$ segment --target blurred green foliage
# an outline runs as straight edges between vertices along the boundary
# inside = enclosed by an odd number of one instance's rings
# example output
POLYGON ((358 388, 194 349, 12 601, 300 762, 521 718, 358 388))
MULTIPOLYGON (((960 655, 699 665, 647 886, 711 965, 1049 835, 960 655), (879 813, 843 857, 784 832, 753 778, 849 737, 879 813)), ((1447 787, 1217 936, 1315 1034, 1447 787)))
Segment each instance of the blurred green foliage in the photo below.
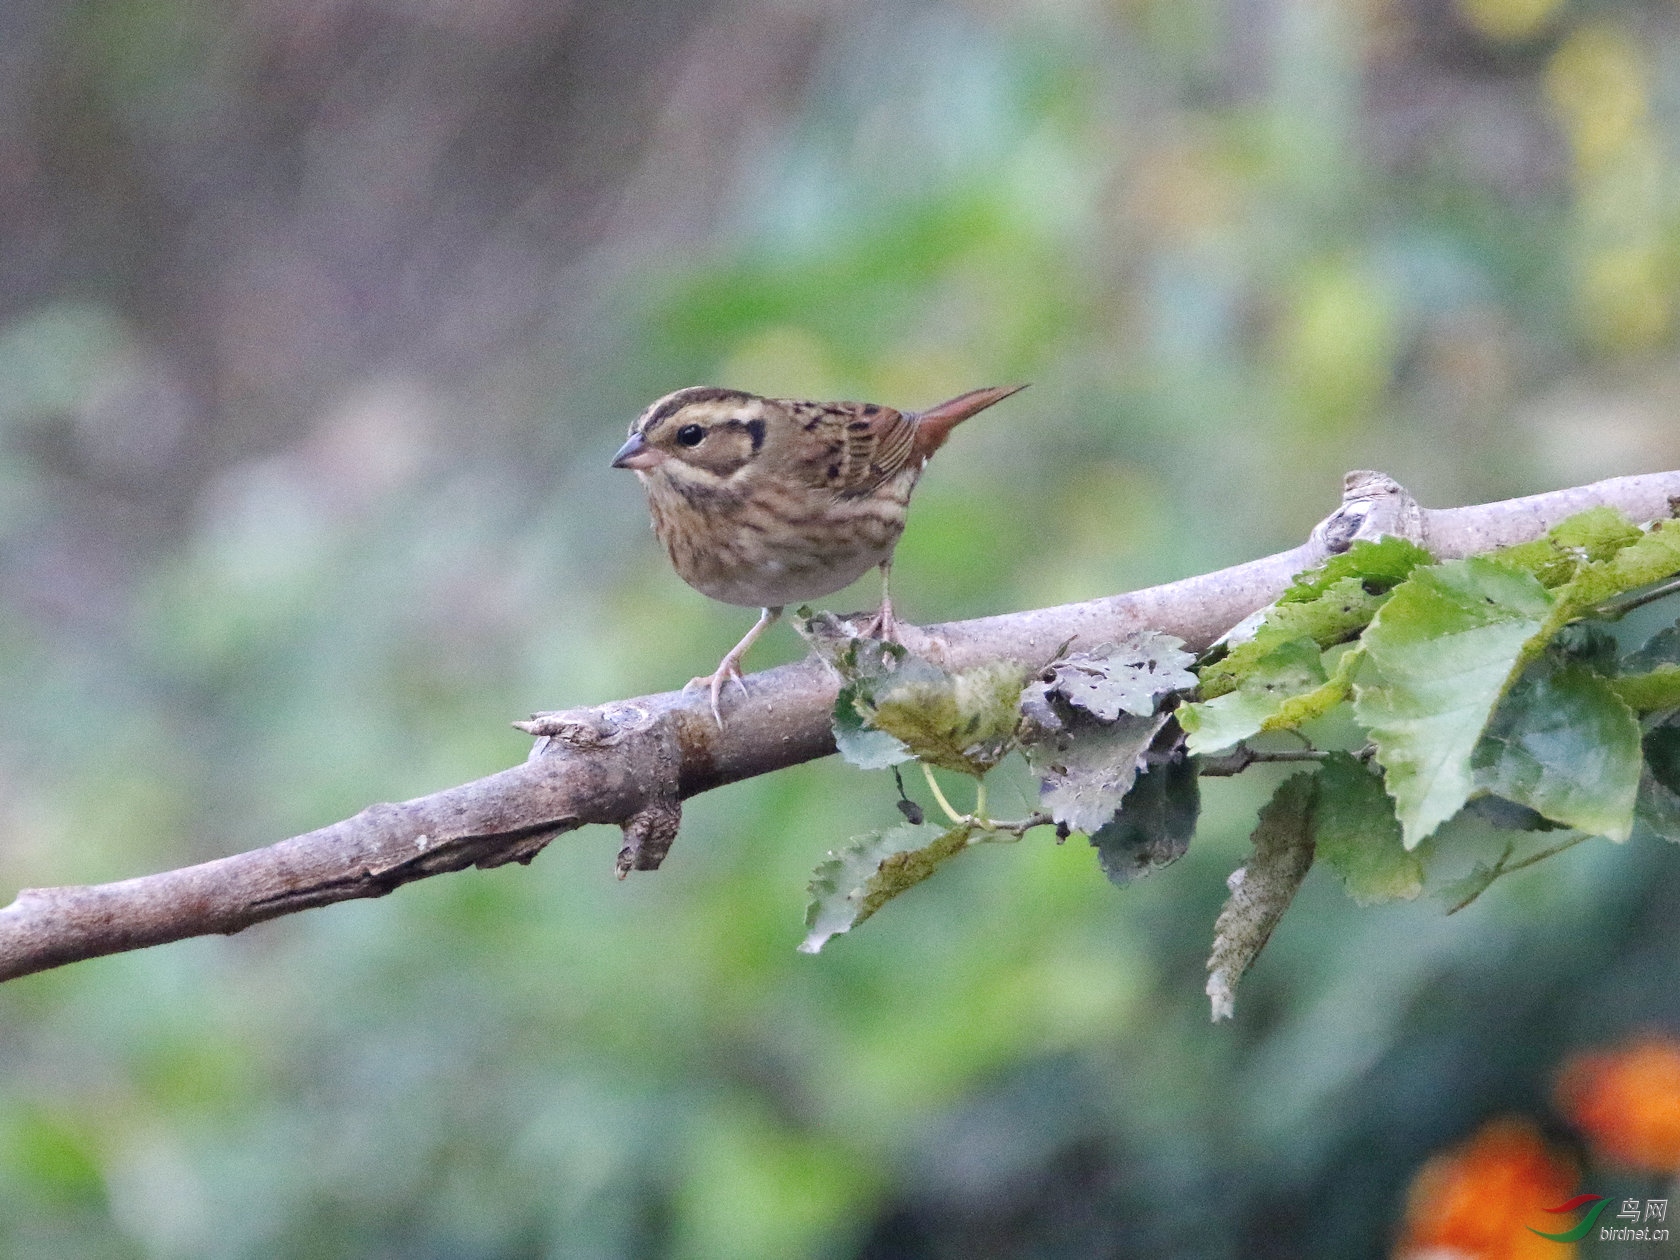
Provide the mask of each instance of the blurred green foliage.
MULTIPOLYGON (((924 621, 1095 595, 1215 568, 1291 544, 1333 505, 1345 467, 1381 467, 1438 506, 1676 465, 1677 11, 1654 2, 1503 0, 986 6, 960 3, 404 7, 18 1, 5 7, 0 194, 0 870, 8 887, 110 879, 222 855, 495 770, 525 755, 509 718, 673 685, 714 663, 745 621, 683 587, 650 540, 637 488, 605 462, 646 400, 691 382, 918 406, 977 385, 1033 380, 1018 403, 963 428, 924 481, 894 574, 901 614, 924 621)), ((1121 894, 1079 845, 984 846, 814 958, 797 953, 807 873, 841 839, 897 821, 890 775, 823 763, 699 798, 663 871, 616 884, 609 833, 568 836, 531 866, 462 874, 218 939, 81 964, 0 988, 0 1253, 60 1257, 941 1257, 1383 1255, 1411 1171, 1491 1113, 1538 1107, 1561 1054, 1640 1024, 1680 1026, 1671 917, 1680 865, 1656 843, 1588 844, 1502 881, 1455 919, 1428 903, 1359 910, 1317 871, 1248 980, 1236 1023, 1210 1030, 1202 988, 1207 937, 1257 807, 1284 776, 1208 786, 1199 840, 1178 866, 1121 894)), ((802 650, 778 631, 756 664, 802 650)))

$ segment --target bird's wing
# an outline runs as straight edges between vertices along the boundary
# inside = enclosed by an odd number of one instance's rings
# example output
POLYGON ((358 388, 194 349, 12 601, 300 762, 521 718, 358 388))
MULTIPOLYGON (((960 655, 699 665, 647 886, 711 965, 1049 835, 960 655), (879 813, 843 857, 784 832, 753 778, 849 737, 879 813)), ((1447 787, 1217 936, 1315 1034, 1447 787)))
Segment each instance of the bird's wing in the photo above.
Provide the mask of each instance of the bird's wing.
POLYGON ((826 488, 845 498, 865 496, 905 469, 915 456, 916 420, 890 407, 850 402, 829 403, 777 400, 795 421, 794 465, 799 479, 814 488, 826 488))

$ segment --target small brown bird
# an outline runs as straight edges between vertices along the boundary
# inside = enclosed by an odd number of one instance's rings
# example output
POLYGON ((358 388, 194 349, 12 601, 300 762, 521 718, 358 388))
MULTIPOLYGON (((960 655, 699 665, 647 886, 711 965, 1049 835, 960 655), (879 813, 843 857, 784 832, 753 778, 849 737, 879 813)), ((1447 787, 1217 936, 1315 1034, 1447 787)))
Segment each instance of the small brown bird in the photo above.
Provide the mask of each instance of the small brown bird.
POLYGON ((758 621, 712 673, 688 684, 709 686, 713 713, 721 726, 720 695, 729 680, 743 687, 740 659, 787 604, 822 598, 848 585, 873 566, 882 570, 882 604, 869 630, 889 640, 897 633, 887 584, 893 551, 905 525, 909 499, 927 461, 957 424, 1026 386, 977 389, 917 414, 874 404, 771 399, 721 387, 688 387, 659 398, 637 420, 611 466, 633 469, 646 490, 654 529, 681 578, 704 594, 726 603, 763 609, 758 621))

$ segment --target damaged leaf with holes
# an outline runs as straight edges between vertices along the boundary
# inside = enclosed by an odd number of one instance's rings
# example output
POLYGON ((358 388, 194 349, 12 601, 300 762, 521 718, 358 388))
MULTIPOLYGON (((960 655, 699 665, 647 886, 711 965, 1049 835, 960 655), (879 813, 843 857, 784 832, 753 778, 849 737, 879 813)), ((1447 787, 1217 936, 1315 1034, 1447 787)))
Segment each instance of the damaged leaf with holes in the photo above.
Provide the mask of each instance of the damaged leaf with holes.
POLYGON ((1164 698, 1195 685, 1188 667, 1192 660, 1179 639, 1153 632, 1139 632, 1120 642, 1058 659, 1021 692, 1021 746, 1030 767, 1040 780, 1040 806, 1056 823, 1090 835, 1111 822, 1133 785, 1140 761, 1168 720, 1168 713, 1156 710, 1164 698))
POLYGON ((1070 653, 1051 663, 1038 679, 1023 689, 1023 708, 1056 697, 1102 721, 1114 722, 1124 713, 1145 718, 1154 715, 1161 697, 1196 686, 1197 678, 1190 670, 1194 657, 1177 637, 1153 631, 1140 631, 1086 652, 1070 653))

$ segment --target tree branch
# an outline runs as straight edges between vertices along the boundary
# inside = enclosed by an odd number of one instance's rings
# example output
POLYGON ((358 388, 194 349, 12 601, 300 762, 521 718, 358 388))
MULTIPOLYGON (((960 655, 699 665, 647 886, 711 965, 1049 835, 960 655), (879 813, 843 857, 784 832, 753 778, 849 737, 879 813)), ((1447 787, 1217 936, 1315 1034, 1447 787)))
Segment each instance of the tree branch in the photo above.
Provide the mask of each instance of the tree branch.
MULTIPOLYGON (((232 933, 269 918, 353 898, 381 896, 410 881, 455 870, 531 861, 554 837, 588 823, 614 823, 625 829, 618 871, 656 868, 676 835, 682 799, 715 787, 804 762, 835 751, 828 723, 837 683, 823 664, 812 659, 750 676, 719 730, 703 696, 672 692, 540 716, 520 727, 539 737, 528 762, 486 778, 403 803, 374 805, 349 819, 268 847, 177 870, 96 886, 25 889, 0 914, 0 980, 76 961, 210 933, 232 933)), ((909 647, 954 669, 1003 658, 1046 664, 1065 642, 1089 647, 1142 627, 1171 632, 1198 651, 1277 596, 1296 574, 1362 538, 1396 533, 1423 544, 1440 559, 1461 556, 1537 537, 1569 515, 1595 505, 1612 505, 1639 522, 1672 516, 1680 499, 1680 472, 1642 475, 1487 505, 1428 512, 1381 473, 1349 473, 1342 505, 1298 548, 1214 573, 1091 601, 903 631, 909 647)))

